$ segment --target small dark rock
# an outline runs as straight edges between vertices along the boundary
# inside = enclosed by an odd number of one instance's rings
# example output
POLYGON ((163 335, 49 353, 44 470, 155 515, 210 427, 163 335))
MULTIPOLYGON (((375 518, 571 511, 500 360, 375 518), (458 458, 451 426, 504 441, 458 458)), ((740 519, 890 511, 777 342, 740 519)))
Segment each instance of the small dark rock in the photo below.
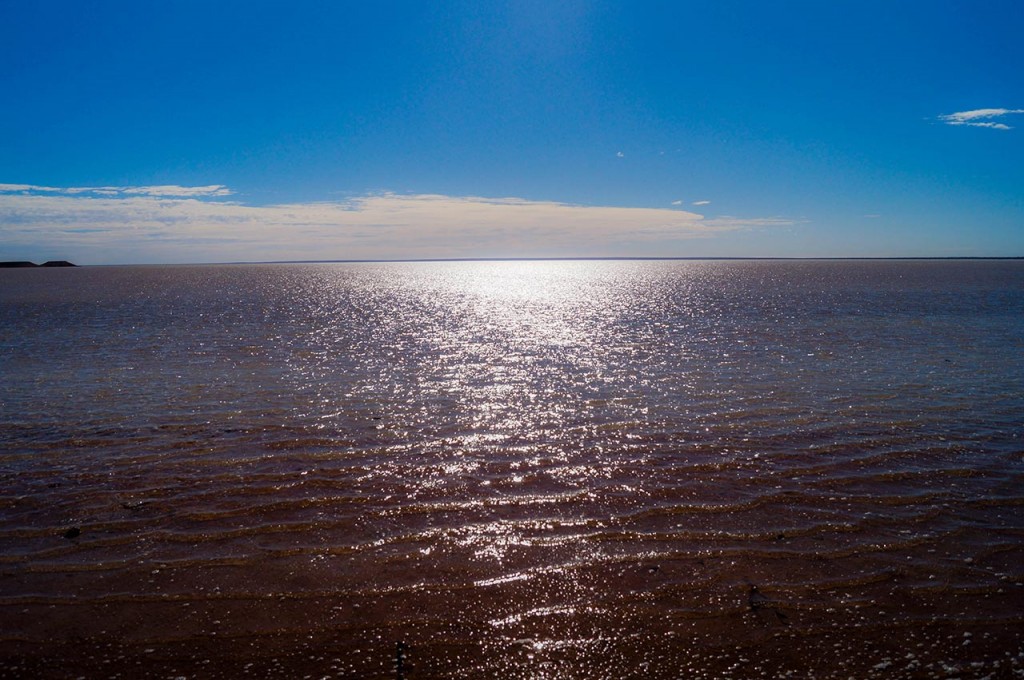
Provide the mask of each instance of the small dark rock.
POLYGON ((750 584, 748 595, 748 606, 750 611, 754 612, 760 616, 762 621, 766 623, 765 616, 769 616, 773 614, 778 623, 785 626, 789 626, 788 615, 775 606, 773 602, 767 597, 761 593, 756 585, 750 584))
POLYGON ((766 597, 760 593, 756 585, 751 585, 748 594, 748 605, 751 611, 755 611, 759 609, 768 601, 766 597))
POLYGON ((77 527, 72 527, 63 532, 63 537, 67 539, 73 539, 79 537, 82 531, 77 527))

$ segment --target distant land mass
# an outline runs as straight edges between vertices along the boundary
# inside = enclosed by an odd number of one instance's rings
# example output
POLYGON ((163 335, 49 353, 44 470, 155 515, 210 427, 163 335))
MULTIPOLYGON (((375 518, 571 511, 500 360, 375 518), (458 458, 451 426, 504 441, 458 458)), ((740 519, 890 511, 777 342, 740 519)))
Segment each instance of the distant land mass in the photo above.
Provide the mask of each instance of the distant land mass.
POLYGON ((73 267, 78 266, 70 262, 61 260, 59 261, 48 261, 40 265, 34 263, 29 261, 18 261, 0 262, 0 268, 15 268, 38 267, 73 267))

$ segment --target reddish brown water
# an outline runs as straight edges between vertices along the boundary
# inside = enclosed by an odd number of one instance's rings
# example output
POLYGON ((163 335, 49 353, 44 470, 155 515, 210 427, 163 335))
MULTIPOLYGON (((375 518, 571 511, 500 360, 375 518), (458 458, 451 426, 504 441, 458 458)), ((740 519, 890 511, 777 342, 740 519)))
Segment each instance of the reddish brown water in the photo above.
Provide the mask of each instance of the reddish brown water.
POLYGON ((336 677, 381 678, 999 678, 1024 676, 1024 262, 537 262, 112 268, 0 272, 0 677, 336 677))

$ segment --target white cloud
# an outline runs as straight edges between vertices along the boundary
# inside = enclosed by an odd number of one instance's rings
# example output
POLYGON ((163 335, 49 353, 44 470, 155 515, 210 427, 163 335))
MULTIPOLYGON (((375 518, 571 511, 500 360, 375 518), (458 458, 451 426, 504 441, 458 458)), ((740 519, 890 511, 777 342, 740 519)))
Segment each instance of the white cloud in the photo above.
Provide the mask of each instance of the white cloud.
POLYGON ((1003 130, 1008 130, 1013 129, 1007 125, 1002 123, 986 122, 977 122, 975 123, 966 123, 966 125, 977 127, 996 129, 1003 130))
POLYGON ((623 158, 625 154, 621 151, 617 151, 616 156, 619 158, 623 158))
POLYGON ((717 218, 709 219, 704 220, 704 224, 713 229, 721 229, 725 231, 730 231, 741 230, 748 231, 760 228, 787 227, 807 223, 803 220, 795 220, 779 217, 743 219, 730 216, 725 216, 717 218))
POLYGON ((682 205, 684 201, 680 200, 676 200, 671 202, 671 205, 682 205))
POLYGON ((104 186, 96 187, 70 187, 66 188, 21 184, 0 184, 0 193, 20 192, 27 193, 50 193, 74 195, 83 194, 93 194, 103 196, 137 195, 152 196, 183 197, 213 197, 226 196, 232 193, 225 185, 212 185, 196 187, 190 187, 175 185, 166 185, 131 187, 104 186))
POLYGON ((31 191, 36 192, 60 192, 65 190, 58 188, 32 185, 22 184, 0 184, 0 193, 19 192, 27 192, 31 191))
POLYGON ((711 203, 711 201, 707 200, 701 200, 699 201, 694 201, 692 205, 696 206, 700 206, 707 205, 711 203))
POLYGON ((782 219, 705 218, 699 214, 678 209, 590 206, 524 199, 385 194, 362 196, 343 201, 253 206, 231 201, 205 199, 231 193, 224 187, 118 187, 115 195, 104 194, 106 187, 95 187, 86 192, 21 185, 0 185, 0 250, 11 252, 45 251, 84 263, 121 262, 194 262, 329 259, 402 259, 468 257, 560 257, 663 253, 667 245, 681 240, 714 236, 726 232, 792 224, 782 219))
POLYGON ((1024 109, 986 108, 953 113, 939 116, 939 119, 949 125, 960 125, 1005 130, 1013 129, 1008 125, 1000 122, 994 122, 989 119, 1002 117, 1008 115, 1024 113, 1024 109))

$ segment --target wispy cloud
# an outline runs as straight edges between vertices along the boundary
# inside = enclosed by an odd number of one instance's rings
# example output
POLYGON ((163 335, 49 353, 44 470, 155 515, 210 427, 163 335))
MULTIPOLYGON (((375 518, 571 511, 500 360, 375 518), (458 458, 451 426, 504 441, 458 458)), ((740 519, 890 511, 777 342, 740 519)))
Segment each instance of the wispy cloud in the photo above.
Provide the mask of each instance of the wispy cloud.
POLYGON ((707 200, 699 200, 701 201, 696 201, 691 204, 695 206, 700 206, 707 205, 711 203, 711 201, 707 200))
POLYGON ((231 201, 209 199, 231 194, 226 187, 117 187, 116 194, 106 194, 106 186, 86 190, 10 184, 0 185, 0 250, 8 253, 46 250, 56 257, 91 262, 172 262, 251 261, 309 259, 386 259, 452 257, 508 257, 649 254, 684 239, 705 238, 732 231, 767 228, 793 224, 783 219, 704 218, 701 214, 678 209, 593 206, 515 198, 460 197, 428 194, 404 195, 388 193, 356 197, 345 201, 253 206, 231 201))
POLYGON ((24 184, 0 184, 0 193, 53 194, 110 196, 108 197, 126 196, 181 197, 219 197, 226 196, 232 193, 225 185, 212 185, 196 187, 190 187, 175 185, 140 186, 136 187, 126 186, 72 187, 63 188, 24 184))
POLYGON ((969 126, 1005 130, 1013 129, 1009 125, 994 120, 1008 115, 1024 113, 1024 109, 987 108, 953 113, 939 116, 939 119, 949 125, 969 126))
POLYGON ((684 201, 680 200, 676 200, 671 202, 671 205, 682 205, 684 201))

